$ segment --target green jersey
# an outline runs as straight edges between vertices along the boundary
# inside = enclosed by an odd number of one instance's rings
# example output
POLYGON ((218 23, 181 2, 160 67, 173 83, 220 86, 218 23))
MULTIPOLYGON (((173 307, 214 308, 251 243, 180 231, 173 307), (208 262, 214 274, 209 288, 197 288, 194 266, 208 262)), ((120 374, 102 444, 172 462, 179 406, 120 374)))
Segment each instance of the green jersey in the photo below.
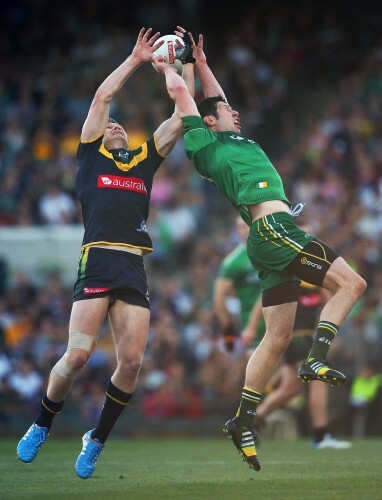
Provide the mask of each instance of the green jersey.
MULTIPOLYGON (((241 311, 241 329, 243 330, 247 325, 253 306, 261 294, 261 287, 257 271, 255 271, 248 257, 245 244, 239 244, 232 252, 226 256, 221 265, 219 271, 219 276, 232 281, 235 293, 240 303, 241 311)), ((264 335, 265 329, 264 321, 262 320, 259 325, 255 342, 258 343, 264 335)))
POLYGON ((186 153, 198 171, 205 179, 213 182, 219 190, 239 212, 244 221, 250 226, 251 218, 246 205, 261 203, 265 201, 280 200, 290 204, 285 194, 281 177, 259 145, 254 141, 243 137, 231 131, 219 132, 210 131, 200 116, 187 116, 182 118, 184 126, 184 136, 186 153))

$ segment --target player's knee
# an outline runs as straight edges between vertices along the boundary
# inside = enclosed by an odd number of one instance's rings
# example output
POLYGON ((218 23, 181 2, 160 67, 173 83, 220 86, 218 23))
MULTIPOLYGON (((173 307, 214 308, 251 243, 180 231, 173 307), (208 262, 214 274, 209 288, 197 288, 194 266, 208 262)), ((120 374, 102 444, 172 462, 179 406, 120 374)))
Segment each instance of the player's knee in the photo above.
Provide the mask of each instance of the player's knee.
POLYGON ((274 351, 282 354, 286 350, 290 343, 292 339, 292 330, 286 329, 282 327, 279 328, 274 330, 271 341, 272 343, 272 348, 274 351))
POLYGON ((300 382, 299 384, 297 380, 297 383, 291 382, 286 388, 285 386, 285 391, 288 399, 292 398, 296 396, 300 393, 302 388, 300 382))
POLYGON ((356 277, 354 281, 353 291, 356 293, 357 297, 359 297, 366 291, 367 285, 366 281, 360 276, 358 275, 356 275, 356 277))
POLYGON ((142 365, 142 356, 134 356, 130 357, 121 357, 118 363, 117 369, 123 377, 134 377, 138 376, 140 370, 142 365))
POLYGON ((65 356, 65 360, 69 367, 73 368, 75 370, 79 370, 87 363, 90 356, 89 352, 82 349, 75 348, 68 351, 67 352, 65 356))
POLYGON ((88 361, 92 351, 97 342, 97 338, 93 336, 79 332, 69 332, 69 338, 67 351, 64 357, 64 359, 69 368, 75 370, 77 373, 88 361))
POLYGON ((89 357, 89 352, 83 351, 77 349, 65 353, 65 354, 56 364, 52 369, 52 373, 64 379, 70 380, 74 380, 76 376, 81 369, 86 363, 89 357))

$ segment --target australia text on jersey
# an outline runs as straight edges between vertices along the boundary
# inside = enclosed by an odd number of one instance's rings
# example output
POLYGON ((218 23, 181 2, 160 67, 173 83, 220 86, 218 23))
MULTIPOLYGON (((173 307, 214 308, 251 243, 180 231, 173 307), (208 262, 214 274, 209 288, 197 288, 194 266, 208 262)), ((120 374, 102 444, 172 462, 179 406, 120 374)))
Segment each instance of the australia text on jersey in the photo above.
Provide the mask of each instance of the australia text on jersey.
POLYGON ((140 179, 131 177, 127 178, 118 176, 110 175, 102 175, 102 174, 98 176, 97 187, 100 188, 106 188, 119 189, 138 192, 138 193, 147 194, 147 190, 144 182, 140 179))

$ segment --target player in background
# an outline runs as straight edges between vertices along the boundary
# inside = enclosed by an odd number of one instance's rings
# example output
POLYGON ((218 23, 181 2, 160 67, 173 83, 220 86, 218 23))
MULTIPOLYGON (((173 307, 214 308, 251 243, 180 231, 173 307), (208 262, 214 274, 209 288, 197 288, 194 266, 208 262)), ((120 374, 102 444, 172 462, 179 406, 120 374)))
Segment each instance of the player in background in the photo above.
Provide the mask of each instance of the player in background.
POLYGON ((327 361, 328 350, 339 328, 354 305, 366 289, 366 283, 346 262, 324 243, 297 227, 279 174, 259 145, 253 140, 242 136, 239 113, 231 108, 220 85, 209 68, 203 48, 203 37, 199 35, 198 45, 194 45, 193 55, 196 59, 195 67, 206 99, 197 107, 184 82, 170 65, 156 59, 157 68, 165 75, 167 89, 183 121, 186 153, 202 176, 213 183, 239 213, 251 229, 247 244, 248 255, 254 267, 258 271, 262 288, 262 307, 266 325, 266 334, 248 362, 241 401, 236 416, 226 423, 225 430, 248 465, 255 470, 260 470, 260 464, 255 446, 257 437, 253 430, 254 418, 266 384, 291 340, 301 279, 329 290, 332 294, 322 310, 311 350, 297 373, 304 380, 322 380, 334 385, 345 382, 346 376, 329 365, 327 361))
POLYGON ((255 308, 253 306, 261 295, 261 289, 258 274, 253 268, 247 254, 246 243, 249 233, 249 226, 238 216, 235 222, 235 229, 241 241, 222 261, 214 286, 214 295, 213 299, 215 312, 223 333, 225 346, 228 351, 233 351, 235 340, 240 336, 244 344, 251 343, 254 348, 259 344, 265 332, 265 325, 262 316, 261 307, 255 308), (240 332, 227 306, 227 299, 233 295, 237 296, 240 306, 240 332))
MULTIPOLYGON (((134 150, 130 150, 128 135, 122 126, 110 118, 110 106, 113 99, 136 70, 142 65, 153 61, 153 53, 162 43, 157 43, 160 33, 151 36, 152 29, 142 28, 132 51, 125 61, 106 78, 96 92, 83 126, 77 155, 78 167, 76 185, 82 210, 85 229, 78 270, 78 276, 74 288, 73 303, 69 325, 69 337, 67 351, 52 369, 38 417, 17 445, 17 455, 24 463, 32 462, 48 436, 54 417, 60 413, 77 374, 87 362, 96 346, 100 328, 108 315, 115 344, 117 359, 117 366, 106 388, 106 397, 97 426, 84 434, 82 450, 75 465, 76 474, 84 480, 90 477, 110 432, 132 396, 140 369, 146 344, 150 315, 149 294, 143 260, 143 256, 152 251, 152 243, 146 227, 151 189, 155 172, 174 146, 182 131, 182 123, 177 112, 162 123, 149 140, 134 150)), ((184 62, 184 75, 189 91, 193 94, 194 77, 192 60, 186 56, 193 52, 190 45, 177 57, 184 62)))

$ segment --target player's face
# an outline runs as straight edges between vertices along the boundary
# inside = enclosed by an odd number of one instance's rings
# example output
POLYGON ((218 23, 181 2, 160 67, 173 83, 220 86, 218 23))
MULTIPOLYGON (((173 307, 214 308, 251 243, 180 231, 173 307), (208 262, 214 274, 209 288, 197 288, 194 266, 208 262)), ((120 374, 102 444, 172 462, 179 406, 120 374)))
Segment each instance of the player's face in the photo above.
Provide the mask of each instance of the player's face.
POLYGON ((106 148, 128 148, 128 138, 126 133, 122 126, 117 123, 108 122, 107 127, 105 131, 103 142, 106 148))
POLYGON ((216 131, 233 131, 239 133, 241 132, 239 113, 231 108, 227 103, 221 102, 217 102, 217 110, 218 118, 216 124, 216 131))

